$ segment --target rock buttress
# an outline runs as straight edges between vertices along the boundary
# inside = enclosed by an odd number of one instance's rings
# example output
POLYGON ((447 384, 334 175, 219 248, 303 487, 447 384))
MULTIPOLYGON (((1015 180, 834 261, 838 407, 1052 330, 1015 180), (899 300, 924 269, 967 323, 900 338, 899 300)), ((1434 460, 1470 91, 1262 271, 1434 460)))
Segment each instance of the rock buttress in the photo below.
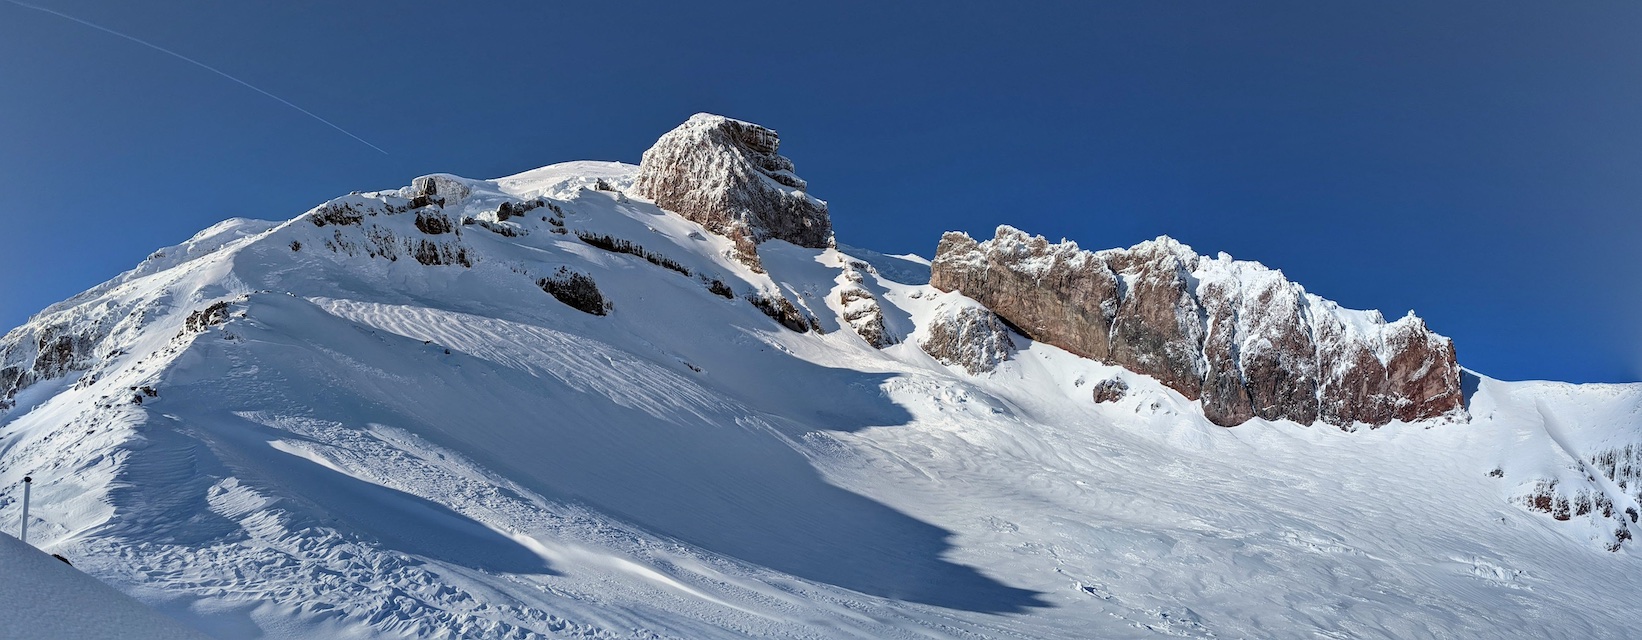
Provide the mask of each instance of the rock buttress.
POLYGON ((1218 425, 1233 426, 1255 417, 1309 424, 1320 421, 1350 429, 1357 422, 1377 427, 1394 420, 1415 421, 1463 413, 1460 374, 1451 340, 1434 333, 1414 315, 1388 324, 1377 312, 1351 311, 1306 292, 1279 272, 1255 263, 1199 256, 1186 246, 1166 237, 1120 250, 1085 252, 1072 242, 1052 243, 1005 226, 983 243, 958 232, 944 235, 932 266, 932 286, 977 300, 1030 338, 1153 377, 1189 399, 1200 399, 1206 416, 1218 425))

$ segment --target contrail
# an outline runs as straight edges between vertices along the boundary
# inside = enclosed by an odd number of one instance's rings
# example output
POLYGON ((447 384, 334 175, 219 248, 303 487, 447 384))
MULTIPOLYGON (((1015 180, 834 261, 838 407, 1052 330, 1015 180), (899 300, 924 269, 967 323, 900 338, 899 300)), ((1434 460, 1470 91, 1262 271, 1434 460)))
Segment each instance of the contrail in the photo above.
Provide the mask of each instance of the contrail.
POLYGON ((388 152, 314 113, 291 102, 209 65, 166 48, 97 24, 51 9, 15 0, 4 0, 12 4, 57 16, 142 45, 205 69, 290 107, 386 155, 388 152))

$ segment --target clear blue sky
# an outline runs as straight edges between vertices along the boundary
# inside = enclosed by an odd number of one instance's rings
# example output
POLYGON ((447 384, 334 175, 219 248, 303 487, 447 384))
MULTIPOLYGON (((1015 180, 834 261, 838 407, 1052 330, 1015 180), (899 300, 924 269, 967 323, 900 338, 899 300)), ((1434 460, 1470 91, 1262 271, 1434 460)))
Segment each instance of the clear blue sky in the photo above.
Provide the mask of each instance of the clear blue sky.
POLYGON ((572 158, 636 161, 655 137, 700 110, 771 125, 817 196, 830 201, 840 241, 885 251, 930 254, 944 229, 988 235, 999 222, 1099 249, 1169 234, 1208 254, 1222 251, 1277 267, 1319 295, 1397 316, 1412 308, 1456 342, 1463 364, 1496 377, 1634 382, 1642 372, 1642 2, 823 2, 358 2, 150 3, 32 0, 189 56, 302 106, 384 149, 387 156, 263 95, 165 54, 45 13, 0 3, 0 325, 14 326, 39 309, 132 267, 148 253, 229 216, 285 219, 347 191, 395 187, 435 170, 489 178, 572 158))

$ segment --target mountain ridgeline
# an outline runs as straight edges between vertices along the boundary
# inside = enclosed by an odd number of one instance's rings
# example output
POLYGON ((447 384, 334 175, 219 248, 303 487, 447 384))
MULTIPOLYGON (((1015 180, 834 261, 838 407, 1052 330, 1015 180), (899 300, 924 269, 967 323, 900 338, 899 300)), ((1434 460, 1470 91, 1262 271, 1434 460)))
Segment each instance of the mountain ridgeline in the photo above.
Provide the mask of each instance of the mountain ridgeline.
MULTIPOLYGON (((1464 412, 1459 368, 1451 341, 1431 331, 1413 314, 1388 324, 1379 313, 1345 310, 1256 263, 1204 258, 1166 236, 1125 250, 1085 252, 1072 243, 1053 244, 1004 225, 995 238, 979 243, 962 233, 947 233, 937 247, 930 284, 975 299, 1029 338, 1155 378, 1192 400, 1201 399, 1204 414, 1217 425, 1234 426, 1253 418, 1351 426, 1458 416, 1464 412)), ((804 247, 822 248, 834 245, 826 203, 806 194, 807 183, 793 174, 793 162, 776 153, 780 138, 775 131, 758 125, 701 113, 665 135, 644 156, 633 192, 735 241, 736 258, 758 270, 757 244, 776 238, 804 247)), ((941 327, 937 357, 961 351, 951 336, 963 334, 941 327)), ((984 331, 989 346, 968 352, 996 351, 997 338, 984 331)))
POLYGON ((660 137, 639 164, 572 160, 493 179, 427 174, 400 188, 349 193, 282 220, 227 219, 104 283, 44 310, 0 339, 0 522, 19 522, 21 479, 33 477, 29 540, 202 630, 231 637, 824 638, 1126 637, 1155 631, 1183 637, 1418 637, 1630 637, 1642 507, 1642 386, 1496 381, 1458 367, 1453 343, 1415 318, 1344 309, 1257 263, 1201 255, 1168 237, 1097 252, 1001 226, 990 239, 945 233, 932 259, 882 254, 835 241, 827 203, 811 195, 770 128, 702 113, 660 137))
MULTIPOLYGON (((1125 249, 1089 252, 1071 242, 1053 243, 1003 225, 983 243, 953 231, 940 240, 931 268, 930 285, 975 299, 1025 337, 1157 379, 1189 400, 1200 400, 1203 413, 1215 424, 1232 427, 1253 418, 1352 426, 1464 416, 1464 400, 1454 346, 1412 314, 1388 323, 1378 312, 1345 310, 1257 263, 1204 257, 1166 236, 1125 249)), ((790 160, 778 153, 780 135, 767 127, 709 114, 698 114, 660 138, 644 155, 629 190, 731 241, 729 257, 762 274, 759 244, 775 239, 811 249, 836 246, 826 203, 810 195, 790 160)), ((359 241, 337 232, 321 242, 332 250, 397 260, 402 254, 426 265, 472 265, 469 249, 461 240, 460 227, 474 225, 505 235, 529 232, 507 221, 542 207, 561 232, 563 211, 547 198, 498 203, 493 212, 454 221, 447 214, 473 195, 470 185, 443 174, 423 177, 389 197, 340 197, 307 214, 316 226, 347 227, 379 214, 415 213, 417 234, 400 234, 373 224, 359 241)), ((32 323, 0 345, 0 407, 32 383, 92 368, 96 346, 136 311, 112 308, 81 332, 53 323, 32 323)), ((976 375, 991 369, 1010 343, 970 310, 941 317, 967 327, 935 327, 939 340, 922 343, 938 359, 962 365, 976 375), (986 344, 960 345, 959 336, 974 336, 986 344)), ((878 302, 866 288, 852 287, 839 300, 855 309, 846 323, 873 346, 884 347, 901 341, 884 328, 878 302)), ((543 290, 573 299, 570 304, 602 315, 604 303, 591 279, 559 272, 537 279, 543 290)), ((754 306, 796 332, 821 326, 776 290, 746 294, 754 306)), ((719 281, 713 291, 728 293, 719 281)))

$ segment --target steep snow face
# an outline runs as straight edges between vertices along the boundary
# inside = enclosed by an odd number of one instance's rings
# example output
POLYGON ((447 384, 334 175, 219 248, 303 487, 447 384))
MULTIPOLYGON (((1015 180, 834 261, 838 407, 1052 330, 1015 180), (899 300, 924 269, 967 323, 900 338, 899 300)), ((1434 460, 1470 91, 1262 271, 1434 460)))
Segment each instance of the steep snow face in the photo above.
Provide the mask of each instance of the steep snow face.
POLYGON ((1504 497, 1520 507, 1560 522, 1564 527, 1608 549, 1619 550, 1634 539, 1642 509, 1642 385, 1575 385, 1551 382, 1506 383, 1477 376, 1469 381, 1476 386, 1470 408, 1475 415, 1505 431, 1514 444, 1501 453, 1489 476, 1497 480, 1504 497))
POLYGON ((1310 424, 1319 420, 1349 429, 1360 423, 1378 427, 1392 421, 1464 417, 1460 373, 1451 341, 1432 332, 1414 315, 1388 324, 1375 312, 1353 312, 1309 293, 1274 270, 1255 263, 1199 256, 1186 246, 1165 237, 1124 250, 1089 252, 1068 241, 1056 244, 1003 225, 993 239, 978 243, 964 234, 948 233, 938 249, 931 282, 938 289, 958 291, 978 300, 1034 338, 1153 377, 1189 398, 1202 400, 1203 413, 1214 423, 1230 427, 1257 418, 1310 424))
MULTIPOLYGON (((399 189, 342 196, 286 222, 230 221, 155 255, 131 272, 47 310, 0 341, 5 367, 16 367, 0 422, 0 523, 17 523, 20 478, 35 476, 30 538, 91 574, 217 637, 937 638, 1234 637, 1546 637, 1627 637, 1641 562, 1632 554, 1642 441, 1642 385, 1581 386, 1466 378, 1469 413, 1455 421, 1398 419, 1350 433, 1260 417, 1251 398, 1282 395, 1309 378, 1253 389, 1240 381, 1253 366, 1309 373, 1319 386, 1360 384, 1330 367, 1348 357, 1394 370, 1406 343, 1432 339, 1420 323, 1337 309, 1257 265, 1201 258, 1173 241, 1101 255, 1020 235, 992 245, 1019 269, 984 273, 1096 296, 1111 289, 1113 304, 1071 307, 1046 299, 1005 324, 975 299, 931 286, 925 260, 767 239, 757 247, 761 271, 735 259, 736 240, 636 195, 634 166, 578 161, 490 181, 435 174, 399 189), (1104 323, 1137 335, 1224 341, 1225 352, 1135 353, 1121 367, 1015 333, 1070 319, 1104 323), (1166 377, 1137 374, 1141 362, 1226 376, 1250 398, 1248 422, 1226 430, 1204 418, 1205 389, 1183 394, 1166 377), (1294 315, 1308 323, 1315 369, 1261 355, 1261 338, 1280 345, 1294 315), (1138 298, 1200 306, 1197 325, 1122 305, 1138 298)), ((1316 412, 1336 411, 1319 391, 1316 412)))
POLYGON ((663 136, 645 153, 633 186, 633 192, 702 225, 709 230, 736 241, 736 257, 756 270, 761 268, 756 245, 768 239, 780 239, 802 247, 827 248, 835 242, 826 203, 807 194, 807 183, 795 176, 792 161, 776 153, 780 140, 776 131, 754 124, 705 113, 696 115, 663 136))

